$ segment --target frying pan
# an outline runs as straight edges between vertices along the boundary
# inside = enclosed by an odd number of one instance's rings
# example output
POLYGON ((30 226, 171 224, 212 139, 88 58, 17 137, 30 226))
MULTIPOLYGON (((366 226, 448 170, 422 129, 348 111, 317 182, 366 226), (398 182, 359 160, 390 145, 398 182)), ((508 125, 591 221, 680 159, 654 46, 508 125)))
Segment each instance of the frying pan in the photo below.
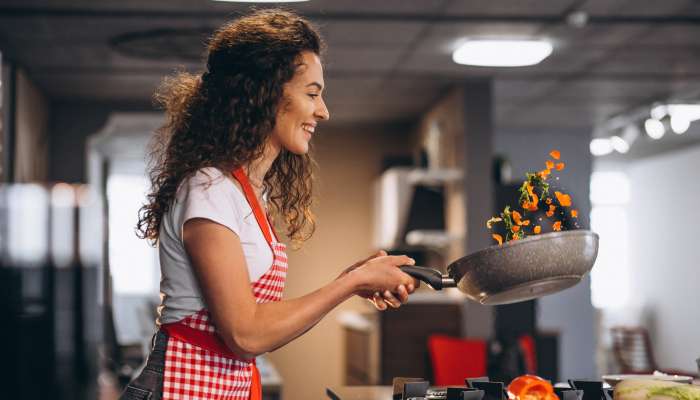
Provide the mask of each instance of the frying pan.
POLYGON ((466 256, 455 261, 448 266, 446 276, 434 269, 417 266, 401 266, 402 270, 417 279, 421 280, 436 290, 449 287, 457 287, 470 299, 486 305, 508 304, 533 299, 564 290, 580 282, 593 265, 597 256, 599 238, 597 234, 586 230, 574 230, 548 233, 489 247, 466 256))

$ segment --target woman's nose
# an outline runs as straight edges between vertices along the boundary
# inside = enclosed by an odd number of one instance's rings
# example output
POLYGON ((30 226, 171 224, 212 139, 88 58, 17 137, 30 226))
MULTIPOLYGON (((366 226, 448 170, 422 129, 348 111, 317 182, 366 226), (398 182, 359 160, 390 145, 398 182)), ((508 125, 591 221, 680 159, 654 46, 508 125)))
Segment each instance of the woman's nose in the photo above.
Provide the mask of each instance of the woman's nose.
POLYGON ((323 120, 329 120, 330 116, 329 111, 323 99, 321 99, 320 102, 315 111, 315 115, 318 119, 323 120))

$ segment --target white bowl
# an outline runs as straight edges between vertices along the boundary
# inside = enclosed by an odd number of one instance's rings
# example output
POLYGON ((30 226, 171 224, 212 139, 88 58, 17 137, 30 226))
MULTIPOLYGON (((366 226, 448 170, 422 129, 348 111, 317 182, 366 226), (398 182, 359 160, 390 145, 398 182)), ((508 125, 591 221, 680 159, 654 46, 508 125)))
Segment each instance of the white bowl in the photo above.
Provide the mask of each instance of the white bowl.
POLYGON ((689 376, 663 374, 659 373, 654 374, 628 374, 610 375, 606 375, 602 376, 602 379, 609 384, 614 387, 618 383, 624 380, 656 380, 691 384, 694 378, 689 376))

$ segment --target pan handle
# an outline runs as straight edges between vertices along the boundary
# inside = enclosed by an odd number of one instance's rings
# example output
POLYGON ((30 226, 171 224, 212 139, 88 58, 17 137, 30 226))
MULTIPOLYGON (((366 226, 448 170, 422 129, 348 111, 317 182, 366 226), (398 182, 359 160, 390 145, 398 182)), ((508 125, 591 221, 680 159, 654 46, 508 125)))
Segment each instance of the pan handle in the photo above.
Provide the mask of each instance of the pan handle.
POLYGON ((435 290, 441 290, 445 287, 454 287, 454 280, 448 276, 444 276, 438 271, 430 268, 415 266, 401 266, 400 269, 405 273, 417 279, 426 283, 435 290))

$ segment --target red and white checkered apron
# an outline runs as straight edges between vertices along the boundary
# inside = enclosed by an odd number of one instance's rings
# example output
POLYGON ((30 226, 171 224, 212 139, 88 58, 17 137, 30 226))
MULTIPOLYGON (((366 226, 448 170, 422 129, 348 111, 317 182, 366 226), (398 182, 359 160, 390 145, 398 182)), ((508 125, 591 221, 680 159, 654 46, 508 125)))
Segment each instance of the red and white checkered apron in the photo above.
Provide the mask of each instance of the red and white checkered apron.
MULTIPOLYGON (((173 324, 164 324, 161 328, 170 334, 166 350, 163 392, 163 400, 246 400, 259 398, 261 394, 259 375, 252 360, 241 360, 226 347, 218 336, 207 309, 203 309, 173 324)), ((268 219, 258 203, 245 173, 240 168, 232 172, 233 176, 239 181, 261 229, 273 252, 273 263, 269 270, 251 285, 257 303, 281 300, 288 266, 285 245, 277 241, 268 219)))

